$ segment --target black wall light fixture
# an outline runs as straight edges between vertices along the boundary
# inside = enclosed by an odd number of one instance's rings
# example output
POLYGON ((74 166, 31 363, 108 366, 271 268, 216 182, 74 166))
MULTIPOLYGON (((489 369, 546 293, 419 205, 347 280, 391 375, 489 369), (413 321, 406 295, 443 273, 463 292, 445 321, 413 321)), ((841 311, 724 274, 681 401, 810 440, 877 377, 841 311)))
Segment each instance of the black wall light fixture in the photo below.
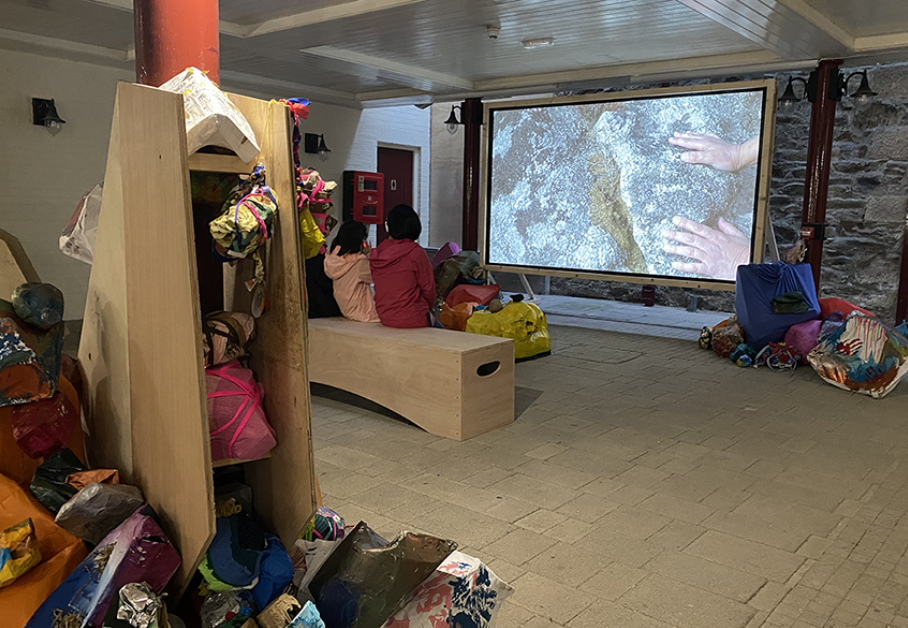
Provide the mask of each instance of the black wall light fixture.
POLYGON ((446 128, 451 135, 456 134, 458 127, 464 123, 457 118, 455 111, 457 109, 463 109, 458 105, 454 105, 449 116, 445 122, 446 128))
POLYGON ((58 114, 53 99, 46 99, 32 98, 33 118, 33 124, 42 126, 52 135, 58 134, 62 129, 62 125, 65 124, 65 120, 61 119, 58 114))
MULTIPOLYGON (((866 70, 853 72, 846 77, 843 73, 836 71, 831 77, 827 95, 828 100, 839 102, 846 93, 849 81, 856 76, 860 76, 861 80, 858 88, 849 96, 861 103, 865 103, 878 94, 870 88, 866 70)), ((805 98, 812 103, 816 101, 818 77, 816 71, 812 71, 807 80, 799 77, 789 77, 787 85, 779 101, 782 106, 788 107, 802 100, 796 94, 793 86, 796 82, 804 85, 805 98)))
POLYGON ((304 152, 312 154, 317 154, 321 161, 326 161, 331 151, 326 145, 324 139, 323 134, 316 134, 306 133, 304 136, 304 152))

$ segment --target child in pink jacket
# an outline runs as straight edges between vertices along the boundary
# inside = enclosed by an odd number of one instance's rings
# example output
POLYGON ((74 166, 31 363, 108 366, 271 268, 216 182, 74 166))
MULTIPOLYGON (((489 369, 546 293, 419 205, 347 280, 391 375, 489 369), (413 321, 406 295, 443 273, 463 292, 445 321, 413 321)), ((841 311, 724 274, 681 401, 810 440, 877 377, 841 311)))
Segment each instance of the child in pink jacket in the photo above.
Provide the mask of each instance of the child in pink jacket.
POLYGON ((324 269, 327 276, 333 280, 335 298, 344 317, 358 322, 380 322, 374 303, 371 288, 372 281, 368 256, 372 249, 366 241, 367 229, 365 225, 357 221, 347 221, 341 225, 328 253, 325 258, 324 269))

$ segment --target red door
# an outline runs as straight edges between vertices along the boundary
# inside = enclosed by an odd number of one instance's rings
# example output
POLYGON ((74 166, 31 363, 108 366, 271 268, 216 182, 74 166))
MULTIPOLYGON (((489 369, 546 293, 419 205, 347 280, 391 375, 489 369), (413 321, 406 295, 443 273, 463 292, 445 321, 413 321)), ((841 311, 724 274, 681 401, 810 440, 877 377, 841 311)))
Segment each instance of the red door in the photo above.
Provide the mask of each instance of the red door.
MULTIPOLYGON (((414 155, 412 151, 392 148, 378 147, 378 172, 384 175, 384 211, 386 217, 391 209, 399 204, 413 205, 413 161, 414 155)), ((379 243, 386 239, 388 235, 384 225, 377 225, 377 239, 379 243)))

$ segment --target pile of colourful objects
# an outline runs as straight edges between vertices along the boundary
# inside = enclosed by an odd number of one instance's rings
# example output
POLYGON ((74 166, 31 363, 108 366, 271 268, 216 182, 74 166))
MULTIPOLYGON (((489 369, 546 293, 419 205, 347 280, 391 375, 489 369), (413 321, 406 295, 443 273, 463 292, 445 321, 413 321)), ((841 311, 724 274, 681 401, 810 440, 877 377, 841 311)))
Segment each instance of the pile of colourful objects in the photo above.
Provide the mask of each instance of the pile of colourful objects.
POLYGON ((514 339, 515 359, 526 359, 549 354, 552 348, 545 315, 537 305, 524 301, 523 295, 514 295, 508 303, 502 303, 499 286, 488 282, 486 275, 479 262, 479 254, 474 251, 461 251, 457 244, 449 242, 437 252, 432 261, 437 295, 437 320, 446 329, 483 335, 514 339))
POLYGON ((774 263, 739 267, 736 292, 736 315, 712 327, 703 327, 699 341, 701 348, 708 349, 742 367, 766 366, 771 369, 792 371, 800 364, 809 364, 823 380, 841 389, 880 398, 891 392, 908 370, 908 326, 893 328, 866 310, 838 298, 817 299, 810 266, 806 264, 793 265, 774 263))

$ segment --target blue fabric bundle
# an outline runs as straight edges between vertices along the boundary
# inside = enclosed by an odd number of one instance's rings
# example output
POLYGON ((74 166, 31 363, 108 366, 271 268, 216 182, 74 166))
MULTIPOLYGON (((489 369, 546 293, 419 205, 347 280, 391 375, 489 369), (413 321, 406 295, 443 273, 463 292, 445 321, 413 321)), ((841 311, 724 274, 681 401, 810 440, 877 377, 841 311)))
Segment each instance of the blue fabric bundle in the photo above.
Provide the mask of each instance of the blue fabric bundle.
POLYGON ((789 328, 796 324, 819 318, 821 309, 817 298, 811 266, 807 264, 790 265, 783 262, 777 262, 769 264, 755 264, 739 266, 737 272, 735 303, 738 322, 744 330, 748 344, 759 350, 772 342, 781 342, 789 328), (793 292, 801 292, 808 306, 808 310, 802 313, 786 314, 776 314, 773 310, 773 299, 793 292))

